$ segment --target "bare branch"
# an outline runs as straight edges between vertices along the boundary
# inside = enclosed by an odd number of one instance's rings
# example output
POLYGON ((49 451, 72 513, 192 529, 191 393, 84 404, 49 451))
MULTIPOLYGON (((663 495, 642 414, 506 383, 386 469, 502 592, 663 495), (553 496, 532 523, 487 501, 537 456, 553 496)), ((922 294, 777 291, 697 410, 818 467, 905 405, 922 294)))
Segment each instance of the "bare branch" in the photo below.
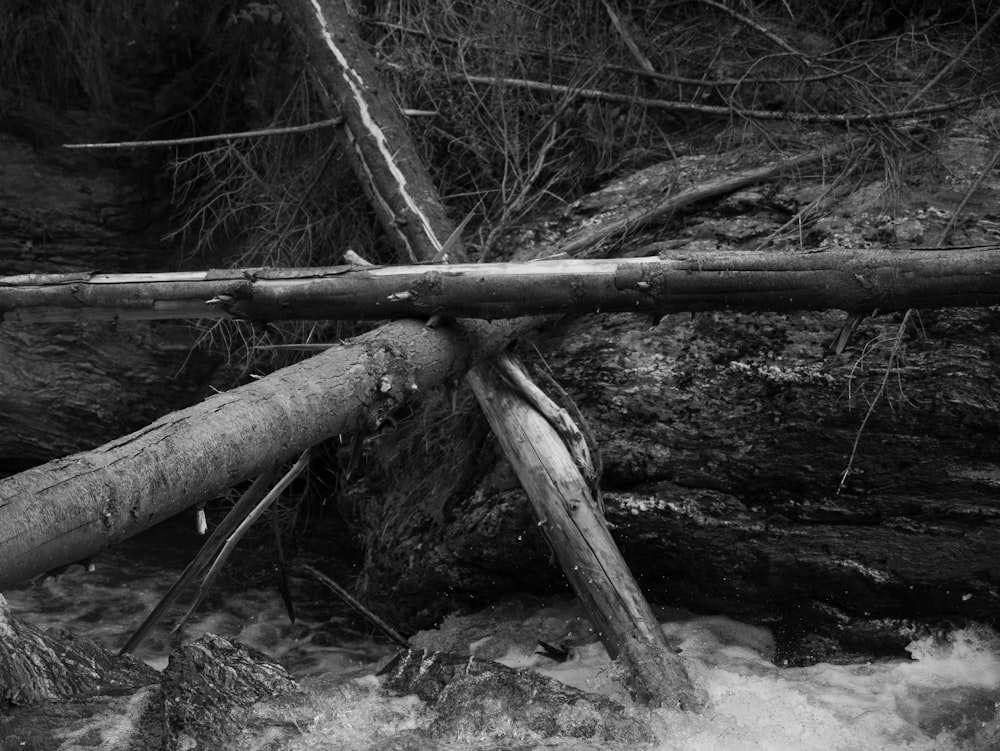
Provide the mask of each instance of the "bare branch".
POLYGON ((257 138, 305 132, 342 125, 343 119, 338 117, 304 125, 246 131, 176 139, 154 140, 106 143, 63 144, 63 148, 74 149, 122 149, 187 145, 231 140, 245 138, 257 138))

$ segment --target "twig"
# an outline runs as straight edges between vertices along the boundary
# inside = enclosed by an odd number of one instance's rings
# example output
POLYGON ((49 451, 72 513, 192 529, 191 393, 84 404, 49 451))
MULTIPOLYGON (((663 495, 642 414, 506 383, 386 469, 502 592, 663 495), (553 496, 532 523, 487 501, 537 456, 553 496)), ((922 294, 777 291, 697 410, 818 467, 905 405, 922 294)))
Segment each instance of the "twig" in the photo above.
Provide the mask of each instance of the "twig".
POLYGON ((943 248, 947 243, 948 237, 956 225, 959 218, 962 212, 989 173, 990 174, 1000 159, 1000 150, 994 152, 989 162, 983 168, 963 197, 961 202, 952 215, 941 234, 936 245, 939 248, 943 248))
POLYGON ((257 478, 243 494, 220 525, 216 528, 203 545, 193 560, 188 564, 175 582, 149 615, 120 650, 119 655, 134 652, 151 630, 195 578, 199 576, 216 556, 224 544, 226 539, 237 527, 242 520, 265 494, 275 475, 274 469, 269 469, 257 478))
POLYGON ((302 564, 297 568, 308 573, 330 589, 347 604, 361 615, 395 643, 404 648, 408 648, 411 646, 407 639, 367 608, 342 587, 330 578, 315 568, 307 564, 302 564))
POLYGON ((205 575, 193 601, 185 613, 170 632, 175 633, 184 625, 204 599, 235 547, 249 529, 277 499, 288 486, 307 467, 310 453, 307 448, 296 462, 253 509, 240 522, 236 529, 229 535, 209 570, 205 575))
POLYGON ((335 343, 296 343, 292 344, 253 345, 254 350, 277 350, 300 351, 324 351, 338 345, 335 343))
POLYGON ((824 160, 859 145, 863 139, 854 139, 812 151, 794 158, 751 169, 730 177, 726 177, 703 184, 666 198, 652 208, 634 211, 603 226, 598 230, 559 246, 558 251, 574 254, 612 237, 623 237, 641 227, 670 215, 679 209, 696 202, 735 191, 748 185, 770 180, 787 170, 824 160))
MULTIPOLYGON (((800 84, 823 81, 850 74, 869 67, 867 63, 855 63, 843 69, 805 76, 719 78, 715 79, 693 78, 602 61, 600 69, 636 76, 641 76, 676 84, 701 88, 709 85, 720 87, 752 86, 775 83, 793 83, 800 84)), ((366 23, 379 26, 406 34, 420 36, 430 40, 455 46, 462 46, 484 51, 508 51, 510 48, 473 40, 460 40, 440 34, 434 34, 422 29, 417 29, 379 20, 369 19, 366 23)), ((527 56, 582 65, 595 64, 593 59, 567 53, 556 53, 551 50, 520 47, 517 51, 527 56)), ((403 67, 383 60, 380 64, 394 68, 403 67)), ((824 57, 816 60, 823 61, 824 57)))
POLYGON ((643 53, 626 28, 625 24, 618 11, 613 5, 611 0, 601 0, 610 19, 618 34, 622 39, 629 51, 639 64, 643 70, 652 73, 656 71, 651 62, 643 53))
MULTIPOLYGON (((818 123, 848 125, 853 124, 870 124, 910 118, 949 110, 981 100, 981 96, 970 96, 935 105, 861 114, 803 113, 743 109, 720 105, 709 105, 669 100, 652 99, 593 89, 576 88, 559 84, 522 79, 473 75, 462 73, 442 73, 432 70, 452 80, 459 80, 476 85, 500 85, 558 94, 568 94, 585 98, 680 112, 691 112, 709 116, 738 117, 763 120, 781 120, 802 123, 818 123)), ((702 85, 709 85, 714 82, 706 80, 702 85)))
POLYGON ((772 31, 748 17, 714 0, 697 0, 698 2, 726 13, 741 23, 753 29, 788 53, 799 58, 809 67, 813 67, 814 63, 807 55, 791 46, 788 42, 772 31))
POLYGON ((875 146, 870 146, 852 162, 848 169, 838 175, 817 197, 801 208, 788 220, 772 232, 757 245, 755 250, 759 251, 763 250, 769 245, 787 229, 792 226, 797 224, 799 228, 800 245, 804 244, 801 237, 802 225, 808 214, 820 206, 841 184, 848 177, 856 170, 861 162, 866 159, 874 152, 875 146))
POLYGON ((998 9, 977 31, 958 54, 915 94, 909 99, 906 106, 912 106, 949 73, 952 69, 965 60, 966 54, 971 48, 980 39, 983 34, 1000 16, 1000 9, 998 9))
POLYGON ((121 149, 185 145, 246 138, 255 138, 304 132, 341 125, 343 119, 339 117, 305 125, 237 132, 176 139, 138 141, 107 143, 63 144, 63 148, 74 149, 121 149))
POLYGON ((918 315, 916 310, 908 309, 905 313, 897 331, 881 381, 875 395, 869 403, 868 409, 864 418, 856 433, 847 465, 843 471, 836 493, 839 494, 844 488, 849 475, 852 471, 858 448, 861 438, 869 421, 873 415, 877 405, 887 390, 887 383, 894 364, 897 360, 902 344, 902 339, 913 316, 918 315))

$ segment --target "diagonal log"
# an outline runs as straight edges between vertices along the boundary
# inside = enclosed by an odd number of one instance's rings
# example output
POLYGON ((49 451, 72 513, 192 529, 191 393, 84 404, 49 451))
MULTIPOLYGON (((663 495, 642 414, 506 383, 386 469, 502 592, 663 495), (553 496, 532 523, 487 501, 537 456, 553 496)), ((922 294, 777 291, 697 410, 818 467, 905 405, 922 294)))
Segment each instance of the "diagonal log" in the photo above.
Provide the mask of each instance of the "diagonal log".
POLYGON ((209 398, 199 404, 167 415, 144 428, 93 450, 55 460, 0 481, 0 591, 58 566, 93 556, 107 546, 131 536, 202 501, 217 497, 235 484, 259 474, 335 434, 375 429, 393 409, 448 380, 459 377, 472 365, 492 352, 476 345, 485 341, 494 351, 502 347, 519 329, 492 324, 488 340, 474 323, 431 329, 416 321, 399 320, 252 383, 209 398))
POLYGON ((298 19, 300 28, 309 28, 309 39, 325 41, 312 47, 314 53, 310 61, 321 88, 333 92, 336 102, 330 102, 331 109, 344 120, 344 134, 349 144, 353 169, 368 193, 381 225, 398 248, 412 262, 434 259, 442 252, 444 243, 438 240, 438 230, 449 223, 444 208, 437 198, 437 192, 414 150, 399 150, 398 145, 409 142, 406 127, 398 107, 390 97, 382 95, 380 83, 369 54, 345 8, 336 3, 293 0, 284 4, 292 17, 298 19))
POLYGON ((828 250, 820 252, 671 252, 669 257, 540 261, 528 263, 461 264, 381 267, 353 266, 288 269, 213 270, 151 274, 99 274, 81 273, 0 277, 0 319, 21 322, 195 318, 240 318, 254 321, 423 317, 441 314, 456 318, 500 319, 532 315, 601 312, 636 312, 656 314, 723 309, 761 311, 842 309, 849 312, 896 311, 912 308, 969 307, 1000 305, 1000 246, 935 250, 828 250))
MULTIPOLYGON (((560 525, 565 534, 550 537, 564 571, 588 610, 612 659, 620 658, 627 674, 626 684, 638 701, 655 705, 695 708, 703 704, 607 531, 595 497, 556 430, 519 392, 507 389, 504 401, 496 402, 496 362, 474 368, 467 380, 542 520, 550 516, 550 510, 572 503, 577 520, 560 525), (609 545, 590 548, 584 534, 603 527, 609 545), (530 465, 515 447, 526 439, 533 443, 535 462, 530 465), (580 559, 583 550, 593 554, 597 560, 580 559), (638 608, 621 608, 624 603, 642 603, 638 608), (564 496, 567 486, 573 497, 564 496)), ((397 235, 416 260, 428 262, 446 261, 455 229, 446 219, 418 157, 391 99, 383 94, 371 55, 361 41, 344 0, 285 0, 282 4, 297 24, 323 89, 334 94, 328 108, 344 117, 348 136, 358 151, 356 171, 374 195, 384 231, 397 235), (396 217, 386 207, 401 207, 410 213, 396 217)), ((461 245, 454 248, 453 258, 462 259, 461 245)), ((518 366, 507 361, 504 367, 515 370, 518 366)))
POLYGON ((480 404, 531 503, 541 529, 560 560, 564 573, 586 609, 610 655, 623 665, 625 684, 635 697, 661 702, 669 695, 671 703, 694 709, 700 702, 682 665, 677 659, 662 659, 653 649, 662 649, 665 639, 653 612, 625 564, 594 497, 593 490, 580 472, 563 469, 574 466, 573 454, 540 411, 527 400, 508 371, 521 367, 506 353, 474 367, 465 378, 481 397, 480 404), (659 693, 644 683, 654 677, 663 682, 659 693), (636 664, 640 659, 655 660, 653 664, 636 664))

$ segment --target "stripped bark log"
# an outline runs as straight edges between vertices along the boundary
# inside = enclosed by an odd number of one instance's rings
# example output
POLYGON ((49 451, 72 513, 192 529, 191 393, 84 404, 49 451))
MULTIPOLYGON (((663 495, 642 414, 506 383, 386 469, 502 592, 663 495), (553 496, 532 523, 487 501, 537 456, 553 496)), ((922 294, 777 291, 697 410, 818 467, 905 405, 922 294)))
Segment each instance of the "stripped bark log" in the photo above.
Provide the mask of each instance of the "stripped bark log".
POLYGON ((67 274, 0 277, 0 318, 18 323, 63 321, 233 317, 255 321, 416 317, 443 314, 453 317, 494 319, 563 313, 620 312, 668 313, 713 310, 776 311, 840 309, 850 312, 893 312, 911 308, 978 307, 1000 304, 1000 246, 946 250, 833 250, 803 253, 757 252, 672 252, 670 256, 615 259, 537 261, 530 263, 463 264, 387 267, 342 266, 306 269, 258 269, 198 271, 155 274, 67 274))
POLYGON ((642 702, 694 708, 705 702, 696 692, 682 664, 676 659, 661 659, 660 654, 672 654, 672 649, 611 536, 593 491, 579 471, 573 471, 574 459, 561 437, 553 431, 552 424, 523 397, 504 374, 504 354, 473 369, 466 379, 481 397, 479 403, 528 497, 545 536, 561 561, 563 570, 590 617, 610 657, 623 664, 626 684, 633 696, 642 702))
MULTIPOLYGON (((349 134, 359 148, 359 176, 364 181, 366 174, 377 204, 384 207, 405 205, 420 221, 412 221, 409 214, 396 215, 384 210, 378 212, 386 232, 402 236, 415 261, 446 262, 450 246, 455 245, 454 255, 460 259, 462 251, 433 191, 429 177, 421 177, 422 165, 405 131, 394 127, 399 118, 391 98, 382 95, 374 65, 342 0, 314 0, 308 5, 302 0, 286 0, 285 5, 297 22, 325 88, 335 93, 336 102, 329 105, 345 117, 349 134), (390 131, 377 118, 382 116, 389 117, 390 131), (408 166, 407 172, 398 167, 398 162, 408 166)), ((631 629, 632 638, 617 633, 608 637, 622 652, 623 662, 630 673, 628 681, 637 698, 649 704, 694 708, 701 704, 682 665, 676 657, 647 605, 645 611, 633 610, 623 620, 614 613, 590 613, 595 620, 611 627, 631 629)), ((586 491, 585 499, 595 502, 577 466, 551 457, 558 475, 541 478, 528 489, 537 508, 560 503, 559 481, 570 481, 586 491)), ((600 550, 602 567, 619 572, 614 584, 631 590, 621 598, 645 602, 614 544, 600 550)), ((540 445, 563 445, 556 429, 519 396, 519 410, 534 415, 537 431, 548 436, 540 445)), ((508 411, 492 425, 505 444, 515 441, 523 419, 508 411)), ((491 398, 489 374, 475 372, 469 382, 481 406, 491 398)), ((577 544, 554 549, 565 571, 577 567, 576 551, 586 547, 585 539, 577 544)), ((589 608, 617 607, 615 602, 588 599, 589 608)), ((517 465, 519 456, 511 453, 511 462, 517 465)))
POLYGON ((440 228, 447 225, 447 217, 431 181, 413 149, 398 150, 399 144, 409 142, 406 127, 398 107, 390 97, 381 95, 378 74, 345 6, 338 2, 300 2, 288 0, 283 4, 300 29, 309 30, 306 37, 313 52, 310 62, 323 88, 331 92, 336 101, 330 108, 345 120, 344 134, 351 147, 352 165, 363 186, 370 191, 369 197, 385 232, 402 252, 402 260, 434 260, 443 250, 443 243, 436 238, 440 228), (392 185, 392 190, 372 189, 392 185))
MULTIPOLYGON (((167 412, 199 400, 221 369, 221 355, 196 348, 199 333, 186 323, 171 325, 20 325, 7 320, 0 327, 0 477, 53 458, 90 448, 147 424, 167 412)), ((98 161, 84 155, 57 153, 46 146, 93 131, 94 124, 81 113, 58 110, 13 96, 0 88, 0 259, 0 274, 61 273, 90 269, 120 272, 159 271, 177 267, 179 248, 161 240, 168 228, 161 207, 151 203, 149 192, 139 185, 139 171, 122 162, 98 161), (34 144, 12 134, 32 136, 34 144)))

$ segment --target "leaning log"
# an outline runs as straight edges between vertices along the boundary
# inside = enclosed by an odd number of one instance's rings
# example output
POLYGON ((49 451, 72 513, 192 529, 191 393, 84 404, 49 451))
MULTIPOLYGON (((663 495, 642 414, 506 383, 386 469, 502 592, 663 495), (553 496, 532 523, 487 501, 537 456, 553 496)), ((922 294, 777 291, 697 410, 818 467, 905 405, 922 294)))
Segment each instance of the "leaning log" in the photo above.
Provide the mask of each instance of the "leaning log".
POLYGON ((340 433, 374 429, 395 408, 448 379, 456 378, 489 353, 481 343, 500 349, 517 329, 492 324, 490 339, 478 335, 474 323, 429 329, 418 321, 398 321, 337 346, 324 353, 160 419, 145 428, 96 449, 44 464, 0 481, 0 590, 55 567, 92 556, 108 545, 127 538, 199 502, 219 496, 230 487, 292 457, 311 446, 340 433))
POLYGON ((442 314, 458 318, 502 319, 533 315, 603 312, 640 312, 660 314, 714 310, 776 311, 840 309, 851 312, 892 312, 915 308, 980 307, 1000 304, 1000 246, 938 250, 829 250, 818 252, 674 252, 664 257, 410 266, 344 266, 298 269, 241 269, 139 274, 31 274, 0 278, 0 320, 19 323, 88 320, 115 320, 230 317, 255 321, 418 317, 442 314))
POLYGON ((560 436, 553 431, 551 422, 525 399, 508 374, 504 355, 474 368, 466 377, 471 386, 484 396, 478 401, 531 503, 539 525, 552 550, 556 552, 566 576, 593 623, 611 658, 619 660, 624 669, 624 682, 631 693, 647 702, 670 696, 673 704, 692 709, 702 703, 681 663, 675 659, 663 659, 661 650, 671 649, 650 606, 642 594, 609 531, 602 508, 581 472, 566 470, 574 466, 574 458, 560 436), (660 689, 647 685, 655 678, 660 689))

